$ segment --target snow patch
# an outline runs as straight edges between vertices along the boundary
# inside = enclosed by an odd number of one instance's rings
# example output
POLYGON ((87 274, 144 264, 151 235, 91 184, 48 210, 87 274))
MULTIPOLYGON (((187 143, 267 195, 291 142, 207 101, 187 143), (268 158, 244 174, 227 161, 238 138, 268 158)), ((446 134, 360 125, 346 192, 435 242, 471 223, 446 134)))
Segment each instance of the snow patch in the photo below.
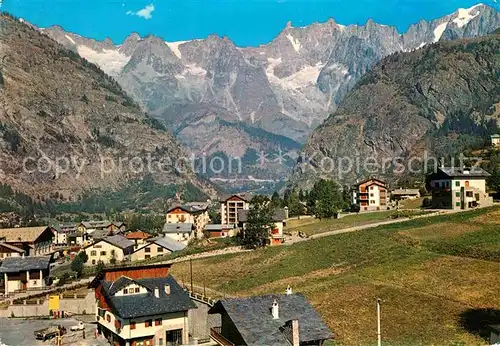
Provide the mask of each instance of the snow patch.
POLYGON ((299 52, 301 48, 301 45, 299 41, 290 34, 287 34, 286 36, 287 38, 291 43, 293 47, 296 52, 299 52))
POLYGON ((482 5, 480 4, 479 4, 467 9, 463 9, 463 8, 458 9, 458 13, 457 18, 456 18, 451 22, 456 23, 457 27, 461 28, 469 23, 469 22, 480 14, 480 11, 478 11, 474 14, 472 14, 477 7, 482 5))
POLYGON ((102 70, 108 74, 112 75, 116 75, 120 73, 123 68, 131 58, 121 53, 116 50, 112 50, 104 49, 100 52, 94 50, 86 46, 81 45, 77 46, 77 50, 78 54, 89 61, 98 65, 102 70))
POLYGON ((448 24, 447 22, 440 24, 435 28, 434 33, 434 38, 433 43, 438 42, 446 29, 448 24))
POLYGON ((165 42, 167 45, 172 51, 179 59, 182 59, 182 55, 179 49, 179 47, 180 45, 185 43, 189 41, 178 41, 176 42, 165 42))
POLYGON ((68 35, 65 35, 65 36, 72 44, 76 44, 74 40, 68 35))
POLYGON ((312 66, 307 66, 291 75, 285 78, 279 78, 275 76, 272 69, 277 65, 269 64, 273 68, 268 67, 266 71, 268 76, 269 81, 273 84, 289 90, 296 90, 304 87, 313 86, 316 84, 318 76, 325 65, 321 63, 317 63, 316 65, 312 66))

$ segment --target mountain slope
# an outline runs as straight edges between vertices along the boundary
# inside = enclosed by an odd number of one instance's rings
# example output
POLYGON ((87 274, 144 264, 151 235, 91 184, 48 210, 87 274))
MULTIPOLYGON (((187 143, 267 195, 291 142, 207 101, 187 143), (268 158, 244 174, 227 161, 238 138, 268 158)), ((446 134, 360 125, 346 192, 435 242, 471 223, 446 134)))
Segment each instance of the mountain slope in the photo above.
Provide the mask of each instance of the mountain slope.
MULTIPOLYGON (((422 159, 426 156, 447 156, 456 154, 470 145, 488 140, 488 134, 497 133, 500 115, 500 35, 492 34, 484 37, 453 41, 443 41, 413 52, 393 54, 380 62, 358 82, 354 89, 345 97, 341 106, 312 134, 303 151, 303 157, 294 171, 294 181, 311 182, 314 170, 316 176, 328 176, 347 181, 373 174, 395 179, 408 173, 410 156, 422 159), (356 173, 356 164, 348 171, 347 162, 355 163, 356 159, 361 163, 356 173), (371 165, 363 167, 363 162, 375 162, 378 167, 371 165), (382 168, 384 161, 386 165, 385 173, 382 168), (332 161, 336 168, 330 169, 332 161)), ((412 164, 414 168, 419 168, 419 161, 415 160, 412 164)))
POLYGON ((176 167, 177 158, 189 156, 169 133, 163 130, 161 125, 142 111, 114 80, 94 65, 18 20, 2 13, 0 17, 0 49, 2 53, 0 95, 0 144, 1 180, 18 190, 40 199, 50 198, 56 194, 61 201, 75 200, 91 190, 106 191, 118 191, 133 181, 142 179, 147 176, 166 189, 171 189, 173 197, 186 183, 210 195, 215 192, 209 185, 198 179, 184 161, 176 167), (162 168, 153 165, 158 162, 164 162, 162 168), (148 158, 152 163, 152 169, 147 166, 148 158))
MULTIPOLYGON (((375 23, 370 20, 364 25, 343 26, 332 20, 299 28, 288 25, 271 43, 257 47, 239 48, 226 37, 211 36, 206 39, 171 43, 152 36, 143 39, 136 34, 129 36, 122 45, 114 45, 108 40, 100 42, 69 33, 57 26, 42 31, 108 72, 154 116, 173 129, 177 137, 195 154, 221 152, 233 156, 240 156, 248 150, 275 152, 281 149, 287 151, 294 150, 266 139, 255 139, 245 131, 235 133, 231 129, 205 125, 220 120, 237 124, 242 122, 270 133, 285 136, 303 144, 313 129, 335 111, 344 96, 369 69, 382 58, 395 52, 420 49, 426 45, 442 40, 485 35, 500 26, 500 13, 486 5, 478 5, 468 9, 461 9, 450 15, 428 22, 423 20, 409 28, 405 34, 399 34, 396 28, 375 23)), ((279 177, 282 173, 269 169, 267 173, 279 177)))

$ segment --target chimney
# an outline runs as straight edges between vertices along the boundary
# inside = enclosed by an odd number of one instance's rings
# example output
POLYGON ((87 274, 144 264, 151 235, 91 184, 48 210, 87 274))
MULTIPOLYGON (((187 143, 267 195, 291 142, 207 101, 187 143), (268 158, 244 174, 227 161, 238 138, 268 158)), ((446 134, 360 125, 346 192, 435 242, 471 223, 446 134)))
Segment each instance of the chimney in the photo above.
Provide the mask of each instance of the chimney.
POLYGON ((272 303, 271 311, 273 319, 279 319, 279 306, 276 300, 274 300, 273 305, 272 303))
POLYGON ((297 320, 293 320, 291 321, 292 329, 292 346, 299 346, 300 344, 299 325, 299 321, 297 320))
POLYGON ((154 289, 154 294, 156 298, 159 298, 159 288, 157 287, 155 288, 154 289))
POLYGON ((165 293, 166 295, 170 295, 170 287, 169 285, 165 285, 164 287, 165 293))
POLYGON ((285 206, 284 208, 285 214, 285 219, 288 219, 289 217, 289 208, 285 206))
POLYGON ((292 293, 292 287, 291 289, 290 285, 288 285, 286 291, 286 295, 292 295, 293 291, 292 293))

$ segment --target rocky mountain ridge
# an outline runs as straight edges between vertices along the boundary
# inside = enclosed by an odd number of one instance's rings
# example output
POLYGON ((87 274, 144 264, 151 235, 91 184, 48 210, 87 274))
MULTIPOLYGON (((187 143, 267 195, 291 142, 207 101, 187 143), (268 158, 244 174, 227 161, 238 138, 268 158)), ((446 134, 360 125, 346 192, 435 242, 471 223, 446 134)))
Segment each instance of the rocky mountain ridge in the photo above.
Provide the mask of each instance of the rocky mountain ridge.
POLYGON ((190 156, 165 129, 160 123, 146 114, 122 89, 116 82, 93 64, 22 22, 5 14, 0 14, 0 48, 2 52, 0 82, 0 172, 2 183, 33 197, 36 201, 47 200, 55 197, 59 202, 75 201, 90 191, 106 191, 110 194, 121 189, 135 181, 141 181, 146 178, 158 188, 170 191, 170 198, 180 197, 185 187, 206 196, 215 195, 212 185, 196 177, 187 163, 177 159, 190 156))
MULTIPOLYGON (((153 36, 143 38, 133 33, 120 45, 115 45, 109 40, 97 41, 66 32, 60 26, 43 29, 44 33, 88 60, 95 63, 112 76, 154 116, 162 121, 181 142, 193 153, 211 155, 223 154, 236 157, 263 152, 276 159, 278 150, 284 151, 292 163, 297 156, 297 149, 315 128, 335 110, 345 95, 370 68, 384 57, 399 51, 413 51, 438 41, 487 34, 500 26, 500 13, 490 7, 481 4, 468 9, 460 9, 450 15, 428 22, 423 20, 411 26, 405 33, 401 34, 393 27, 378 24, 370 20, 364 25, 343 26, 332 20, 299 28, 288 25, 271 43, 257 47, 238 48, 228 37, 211 36, 206 39, 172 43, 153 36), (246 131, 257 128, 259 133, 246 131), (292 141, 283 141, 284 136, 292 141)), ((260 167, 254 162, 247 163, 255 169, 248 171, 264 177, 282 177, 289 167, 260 167)))

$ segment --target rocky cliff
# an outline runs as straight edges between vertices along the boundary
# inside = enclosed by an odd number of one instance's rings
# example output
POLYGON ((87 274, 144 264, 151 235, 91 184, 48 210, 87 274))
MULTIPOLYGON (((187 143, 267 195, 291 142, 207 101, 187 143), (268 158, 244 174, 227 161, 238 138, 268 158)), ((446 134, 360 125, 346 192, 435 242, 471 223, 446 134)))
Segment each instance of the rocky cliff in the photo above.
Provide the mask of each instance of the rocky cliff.
POLYGON ((2 55, 0 67, 0 173, 2 182, 39 200, 55 197, 61 202, 73 201, 90 191, 119 191, 133 181, 140 181, 146 177, 154 182, 159 189, 169 189, 173 198, 176 193, 181 194, 185 185, 208 195, 215 193, 211 186, 197 177, 186 162, 177 160, 188 155, 158 121, 148 116, 122 89, 116 82, 98 67, 17 19, 2 13, 0 17, 0 51, 2 55))
POLYGON ((347 182, 374 174, 394 181, 408 174, 410 168, 420 169, 426 156, 445 159, 475 145, 481 145, 489 140, 489 135, 498 132, 500 112, 500 35, 494 33, 484 37, 451 41, 441 41, 411 52, 393 54, 385 58, 366 74, 346 96, 341 105, 311 136, 306 144, 293 176, 295 182, 309 183, 314 176, 328 176, 347 182))
MULTIPOLYGON (((44 29, 45 33, 90 61, 95 63, 112 76, 154 116, 166 124, 173 134, 194 153, 212 155, 218 153, 233 156, 265 151, 274 163, 279 150, 286 152, 289 158, 296 158, 297 148, 322 121, 335 111, 344 96, 369 69, 382 58, 395 52, 416 50, 439 41, 487 34, 500 26, 500 14, 494 9, 484 5, 478 5, 468 9, 461 9, 447 16, 428 22, 423 20, 410 27, 406 33, 401 34, 393 27, 378 24, 370 20, 364 25, 341 25, 332 20, 299 28, 288 25, 271 43, 257 47, 240 48, 226 37, 211 36, 206 39, 172 43, 153 36, 142 38, 133 33, 120 45, 115 45, 109 40, 99 42, 66 32, 60 27, 44 29)), ((260 168, 258 172, 273 178, 283 177, 283 170, 277 172, 273 166, 270 170, 260 168)))

